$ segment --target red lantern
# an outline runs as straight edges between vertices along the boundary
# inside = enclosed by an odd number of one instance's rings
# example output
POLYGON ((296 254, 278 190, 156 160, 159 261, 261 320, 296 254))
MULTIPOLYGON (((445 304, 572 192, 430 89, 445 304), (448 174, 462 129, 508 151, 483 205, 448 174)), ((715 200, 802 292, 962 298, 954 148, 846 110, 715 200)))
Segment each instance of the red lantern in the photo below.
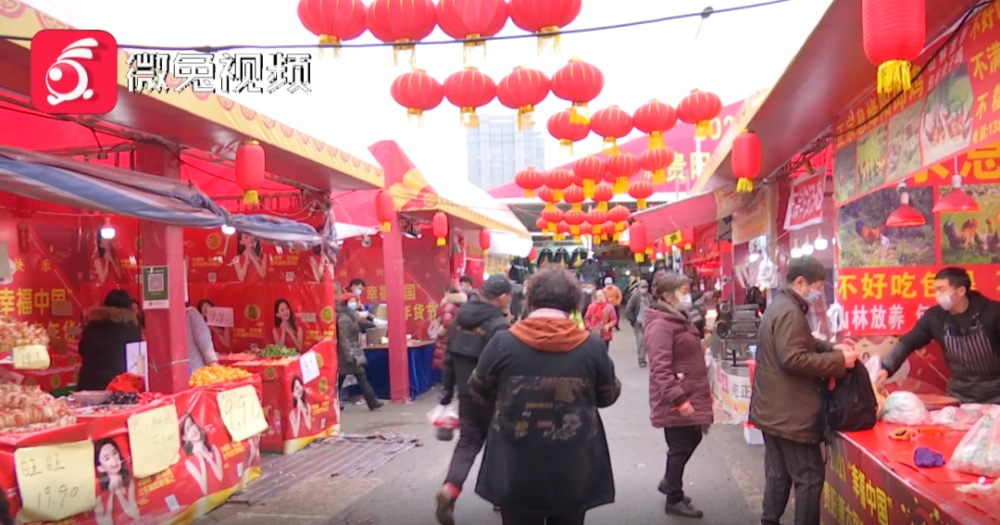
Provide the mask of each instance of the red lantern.
POLYGON ((497 85, 497 97, 501 104, 509 108, 518 110, 518 130, 530 129, 533 127, 533 121, 534 107, 541 103, 548 95, 550 91, 550 79, 540 71, 519 66, 501 80, 497 85))
POLYGON ((542 232, 547 232, 549 223, 544 218, 540 217, 536 220, 536 227, 542 232))
MULTIPOLYGON (((335 45, 333 53, 336 58, 340 56, 340 44, 345 41, 354 40, 366 31, 366 14, 364 4, 353 0, 300 0, 298 6, 298 16, 303 25, 310 31, 320 38, 320 45, 335 45)), ((320 57, 324 54, 324 49, 320 47, 320 57)))
POLYGON ((602 91, 604 83, 603 73, 596 67, 577 58, 570 60, 568 64, 560 69, 552 76, 551 83, 552 93, 561 99, 571 102, 571 122, 589 124, 588 103, 598 96, 602 91))
MULTIPOLYGON (((436 13, 437 23, 444 33, 457 40, 466 40, 494 36, 502 30, 507 20, 507 3, 503 0, 442 0, 437 4, 436 13)), ((485 40, 463 42, 463 60, 467 61, 470 54, 477 47, 481 47, 485 58, 485 40)))
POLYGON ((695 125, 695 138, 700 140, 710 137, 712 132, 711 121, 721 113, 722 107, 721 99, 715 94, 694 89, 691 93, 684 98, 677 107, 677 117, 684 123, 695 125))
POLYGON ((616 227, 615 223, 609 220, 604 223, 601 227, 601 235, 603 240, 608 240, 609 235, 617 236, 617 233, 615 233, 616 227))
POLYGON ((547 223, 548 230, 552 232, 557 232, 556 226, 564 219, 564 213, 559 208, 555 207, 552 209, 543 211, 541 216, 547 223))
POLYGON ((488 252, 491 246, 491 233, 487 230, 481 230, 479 236, 479 242, 484 254, 488 254, 488 252))
POLYGON ((555 202, 561 202, 564 198, 564 190, 572 184, 573 174, 568 170, 561 168, 555 168, 543 174, 543 179, 546 186, 554 190, 553 197, 555 202))
POLYGON ((641 210, 647 207, 646 199, 653 195, 654 191, 654 188, 650 181, 645 179, 639 179, 631 182, 629 189, 629 195, 637 200, 637 207, 641 210))
POLYGON ((382 232, 390 232, 392 223, 396 221, 396 212, 393 198, 388 191, 382 190, 377 193, 375 201, 375 206, 376 216, 381 225, 382 232))
POLYGON ((528 259, 533 262, 537 260, 537 250, 536 248, 533 244, 528 255, 528 259))
POLYGON ((484 106, 491 102, 496 96, 496 84, 491 78, 474 67, 465 67, 463 71, 452 74, 444 81, 444 92, 449 102, 461 109, 461 121, 464 126, 471 129, 478 129, 479 121, 475 109, 484 106))
POLYGON ((637 263, 642 263, 644 260, 644 255, 648 247, 647 229, 645 224, 638 222, 631 224, 629 230, 629 246, 637 263))
POLYGON ((393 44, 394 64, 398 65, 399 52, 410 52, 409 63, 415 65, 415 47, 413 42, 421 41, 432 33, 436 24, 436 10, 432 0, 410 0, 406 2, 395 0, 374 0, 368 7, 366 13, 367 26, 374 37, 383 42, 393 44))
POLYGON ((625 225, 631 214, 630 210, 626 207, 621 205, 617 205, 608 212, 608 218, 615 223, 614 231, 619 232, 624 231, 625 225))
POLYGON ((625 111, 621 109, 616 105, 610 105, 609 107, 597 111, 590 120, 590 126, 592 131, 604 138, 604 146, 603 150, 604 154, 609 155, 618 153, 617 139, 625 138, 633 130, 633 121, 631 116, 625 111))
POLYGON ((563 191, 564 197, 564 201, 572 205, 572 209, 579 212, 582 208, 582 203, 587 200, 581 187, 574 184, 569 186, 563 191))
POLYGON ((432 225, 432 230, 434 235, 437 239, 437 246, 444 246, 446 245, 449 232, 449 223, 447 215, 442 212, 438 212, 433 216, 432 225))
POLYGON ((235 172, 236 182, 244 192, 243 200, 244 204, 256 205, 259 201, 258 191, 264 181, 265 171, 265 154, 264 150, 257 140, 248 140, 239 146, 236 153, 235 172))
POLYGON ((421 69, 415 69, 414 71, 405 73, 397 77, 391 87, 391 96, 399 104, 407 109, 408 119, 416 116, 421 127, 423 123, 423 112, 436 108, 442 102, 444 94, 442 85, 436 80, 421 69))
MULTIPOLYGON (((551 188, 547 186, 542 186, 537 192, 539 199, 545 203, 545 209, 550 210, 555 208, 555 204, 557 201, 555 199, 555 191, 551 188)), ((542 175, 544 181, 545 174, 542 175)))
POLYGON ((737 192, 753 192, 754 185, 752 179, 758 176, 761 168, 761 141, 754 133, 744 130, 734 139, 731 154, 731 163, 733 174, 738 177, 737 192))
POLYGON ((604 159, 595 155, 590 155, 576 161, 574 167, 575 174, 582 180, 584 194, 586 198, 593 198, 595 185, 602 180, 606 171, 606 163, 604 159))
POLYGON ((673 107, 658 100, 654 99, 638 108, 633 115, 633 123, 635 128, 649 135, 649 149, 664 146, 663 134, 673 128, 678 120, 676 111, 673 107))
POLYGON ((587 222, 593 226, 593 233, 599 236, 602 232, 602 228, 607 221, 607 212, 596 209, 591 209, 587 214, 587 222))
POLYGON ((607 167, 609 173, 613 174, 615 178, 613 190, 615 195, 620 195, 627 192, 629 180, 639 169, 639 165, 635 156, 625 150, 608 158, 607 167))
POLYGON ((548 120, 547 126, 549 134, 560 141, 560 152, 573 154, 573 143, 584 140, 589 135, 590 129, 586 123, 576 122, 572 118, 573 113, 569 110, 563 110, 552 115, 548 120))
POLYGON ((573 210, 566 212, 564 216, 564 221, 571 226, 571 233, 575 236, 580 235, 579 226, 587 221, 587 215, 579 209, 573 209, 573 210))
POLYGON ((526 199, 534 198, 534 191, 543 185, 542 175, 535 167, 528 167, 516 173, 515 180, 515 184, 519 187, 525 190, 524 194, 526 199))
POLYGON ((582 0, 510 0, 509 11, 511 19, 516 26, 526 31, 539 34, 538 39, 538 54, 541 55, 547 44, 551 43, 553 49, 557 51, 561 48, 559 30, 569 25, 580 13, 582 6, 582 0))
POLYGON ((579 235, 584 236, 593 235, 593 226, 589 222, 585 222, 579 225, 579 235))
POLYGON ((664 147, 659 147, 646 150, 640 157, 640 164, 644 170, 648 171, 653 173, 653 184, 662 184, 666 182, 666 169, 672 165, 675 154, 670 148, 664 147))
POLYGON ((608 204, 614 197, 612 186, 610 184, 602 183, 596 186, 593 198, 594 201, 598 203, 598 209, 603 212, 608 211, 608 204))
POLYGON ((862 17, 863 45, 866 55, 871 62, 879 67, 878 72, 877 87, 878 93, 894 93, 900 90, 910 90, 911 72, 911 62, 917 60, 922 53, 926 37, 925 10, 925 0, 862 0, 862 17))
POLYGON ((571 234, 571 228, 569 224, 564 220, 557 224, 557 227, 555 239, 558 240, 563 240, 567 234, 571 234))

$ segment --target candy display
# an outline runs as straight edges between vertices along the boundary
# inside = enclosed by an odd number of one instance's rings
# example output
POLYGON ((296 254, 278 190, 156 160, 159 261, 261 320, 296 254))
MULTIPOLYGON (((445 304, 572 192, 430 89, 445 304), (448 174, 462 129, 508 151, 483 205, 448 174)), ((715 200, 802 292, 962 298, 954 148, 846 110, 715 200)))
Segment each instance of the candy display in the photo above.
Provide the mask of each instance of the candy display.
POLYGON ((212 365, 195 370, 190 380, 190 386, 197 387, 249 378, 251 374, 245 370, 219 365, 212 365))
POLYGON ((49 337, 47 332, 43 326, 35 326, 15 319, 10 317, 0 316, 0 351, 4 351, 19 346, 38 345, 47 346, 49 343, 49 337))
POLYGON ((65 400, 54 398, 50 395, 41 391, 37 386, 26 387, 20 385, 4 383, 0 385, 0 434, 25 432, 65 426, 77 422, 65 400))
POLYGON ((273 345, 273 344, 265 347, 258 352, 258 356, 262 358, 273 358, 292 357, 296 357, 300 354, 296 350, 280 345, 273 345))

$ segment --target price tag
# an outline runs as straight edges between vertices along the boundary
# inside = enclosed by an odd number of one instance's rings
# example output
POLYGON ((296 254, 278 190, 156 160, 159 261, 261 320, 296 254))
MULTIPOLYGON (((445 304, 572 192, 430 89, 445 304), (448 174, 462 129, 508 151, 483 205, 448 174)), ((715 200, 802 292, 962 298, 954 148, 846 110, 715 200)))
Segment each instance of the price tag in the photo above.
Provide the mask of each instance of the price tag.
POLYGON ((178 461, 180 445, 179 424, 175 406, 172 404, 133 415, 127 420, 134 478, 144 478, 154 475, 167 469, 178 461))
POLYGON ((24 370, 41 370, 48 369, 51 363, 49 354, 46 346, 42 345, 29 345, 27 346, 14 347, 12 355, 15 369, 24 370))
POLYGON ((233 442, 243 441, 268 429, 268 425, 264 417, 260 401, 253 386, 248 385, 218 393, 217 400, 220 408, 223 421, 231 436, 233 442))
POLYGON ((308 383, 320 376, 320 371, 317 356, 315 351, 309 351, 299 357, 299 362, 302 374, 302 380, 304 384, 308 383))
POLYGON ((206 322, 209 326, 234 328, 234 312, 233 308, 223 307, 211 307, 208 309, 206 322))
POLYGON ((91 440, 56 445, 21 448, 14 451, 15 469, 22 505, 17 517, 21 522, 56 521, 93 510, 96 500, 96 478, 94 466, 94 446, 91 440))

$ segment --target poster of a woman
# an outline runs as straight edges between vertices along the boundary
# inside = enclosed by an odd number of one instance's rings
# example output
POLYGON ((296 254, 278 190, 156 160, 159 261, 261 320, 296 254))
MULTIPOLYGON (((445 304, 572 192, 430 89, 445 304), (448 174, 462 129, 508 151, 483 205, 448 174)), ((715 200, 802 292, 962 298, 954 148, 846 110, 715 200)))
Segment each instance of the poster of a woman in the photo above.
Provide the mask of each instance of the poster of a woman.
POLYGON ((292 394, 293 407, 289 412, 289 421, 294 436, 298 439, 300 432, 302 424, 310 431, 312 428, 312 409, 308 402, 306 390, 302 381, 298 376, 294 376, 292 382, 291 390, 292 394))
POLYGON ((289 302, 285 298, 280 298, 275 301, 274 308, 274 328, 272 332, 274 343, 278 345, 283 345, 301 352, 303 348, 303 343, 304 331, 301 326, 297 326, 294 312, 289 302))
POLYGON ((96 441, 94 449, 94 463, 101 492, 98 498, 94 509, 95 519, 99 525, 112 525, 116 523, 126 523, 124 516, 130 517, 133 523, 140 519, 140 512, 136 497, 136 484, 119 446, 112 437, 96 441), (124 515, 116 520, 115 517, 116 509, 124 515))
POLYGON ((229 264, 235 268, 238 281, 242 283, 248 281, 262 280, 265 278, 267 270, 267 259, 263 252, 263 246, 259 239, 248 233, 242 232, 238 232, 237 236, 238 240, 236 248, 238 253, 229 264), (253 277, 256 273, 257 277, 253 277))
MULTIPOLYGON (((220 350, 226 352, 231 349, 232 341, 232 329, 228 327, 209 326, 213 339, 213 343, 216 350, 220 350)), ((198 302, 198 310, 207 323, 209 309, 215 307, 214 303, 208 299, 203 299, 198 302)))
MULTIPOLYGON (((308 261, 312 277, 314 282, 320 283, 324 281, 324 277, 329 276, 332 281, 335 261, 331 261, 322 244, 314 246, 311 250, 312 253, 308 256, 308 261)), ((315 229, 318 233, 322 233, 318 225, 315 229)))
POLYGON ((113 239, 107 239, 101 236, 100 231, 96 232, 96 256, 94 260, 92 271, 92 281, 97 284, 105 284, 110 278, 114 282, 121 283, 123 280, 123 274, 115 253, 113 239))
POLYGON ((209 469, 217 481, 221 482, 223 478, 223 461, 218 447, 210 443, 206 431, 195 422, 191 414, 187 413, 183 417, 180 424, 180 431, 182 443, 182 448, 186 456, 185 467, 198 483, 203 495, 209 495, 209 469))

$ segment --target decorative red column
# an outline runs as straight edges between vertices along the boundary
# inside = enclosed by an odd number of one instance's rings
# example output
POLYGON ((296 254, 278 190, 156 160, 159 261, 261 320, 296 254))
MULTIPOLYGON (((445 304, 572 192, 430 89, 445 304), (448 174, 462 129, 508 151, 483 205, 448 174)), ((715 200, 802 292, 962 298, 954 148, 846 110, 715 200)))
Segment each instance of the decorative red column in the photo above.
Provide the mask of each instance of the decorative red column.
MULTIPOLYGON (((183 248, 183 228, 147 221, 140 221, 139 233, 141 241, 139 253, 139 266, 166 266, 168 274, 169 307, 165 309, 144 309, 146 325, 144 335, 148 344, 150 389, 157 392, 176 393, 189 389, 185 307, 186 284, 183 248)), ((145 173, 180 180, 180 159, 162 146, 154 143, 136 143, 136 169, 145 173)))

